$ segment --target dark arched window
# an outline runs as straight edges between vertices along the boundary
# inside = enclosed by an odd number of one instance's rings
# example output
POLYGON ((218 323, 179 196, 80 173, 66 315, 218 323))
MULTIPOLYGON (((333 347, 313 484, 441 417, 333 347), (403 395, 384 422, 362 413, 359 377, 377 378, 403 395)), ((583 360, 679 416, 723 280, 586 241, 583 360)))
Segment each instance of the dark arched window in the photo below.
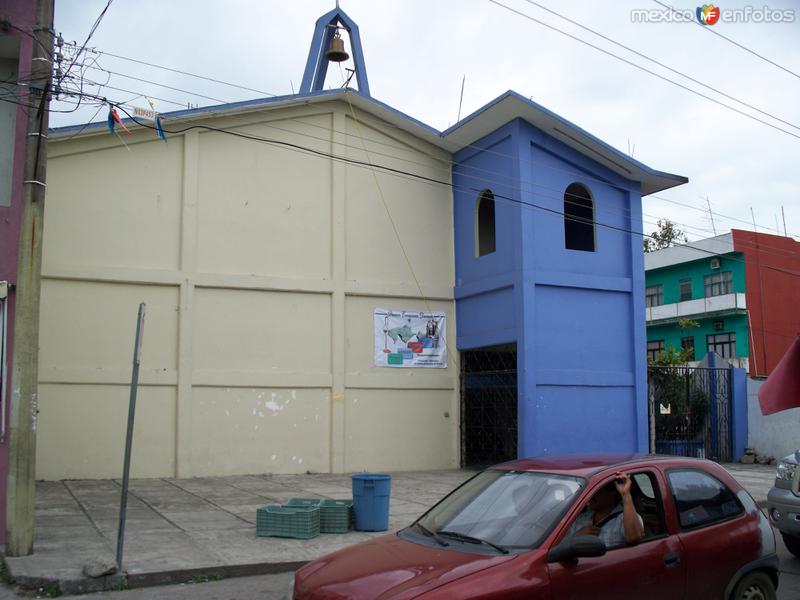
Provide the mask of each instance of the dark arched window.
POLYGON ((478 196, 476 207, 476 217, 475 221, 476 225, 475 237, 476 243, 476 256, 483 256, 495 252, 496 248, 495 203, 493 193, 488 189, 484 189, 478 196))
POLYGON ((575 250, 595 252, 595 229, 594 204, 589 190, 583 185, 579 183, 573 183, 567 187, 564 196, 564 218, 565 248, 575 250))

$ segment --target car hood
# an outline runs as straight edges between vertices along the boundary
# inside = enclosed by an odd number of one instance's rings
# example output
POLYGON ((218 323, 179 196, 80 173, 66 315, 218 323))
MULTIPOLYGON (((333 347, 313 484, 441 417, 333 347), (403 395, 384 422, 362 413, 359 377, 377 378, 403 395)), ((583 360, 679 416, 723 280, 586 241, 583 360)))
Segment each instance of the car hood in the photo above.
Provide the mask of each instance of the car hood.
POLYGON ((459 552, 444 548, 437 548, 406 541, 394 533, 343 549, 312 562, 297 572, 295 597, 302 600, 407 600, 457 579, 516 558, 512 556, 497 556, 459 552))

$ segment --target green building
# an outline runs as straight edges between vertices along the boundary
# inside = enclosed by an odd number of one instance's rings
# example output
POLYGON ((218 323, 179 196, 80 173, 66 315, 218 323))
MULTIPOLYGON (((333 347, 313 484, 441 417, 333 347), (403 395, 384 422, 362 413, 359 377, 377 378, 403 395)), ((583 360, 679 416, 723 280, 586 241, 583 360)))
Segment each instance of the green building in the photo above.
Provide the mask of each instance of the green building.
POLYGON ((657 355, 671 347, 676 350, 688 349, 691 360, 702 361, 710 349, 736 366, 747 368, 750 353, 744 253, 735 250, 732 233, 690 243, 691 247, 683 246, 673 247, 645 254, 647 346, 648 360, 656 359, 657 355), (687 327, 685 319, 700 325, 687 327))

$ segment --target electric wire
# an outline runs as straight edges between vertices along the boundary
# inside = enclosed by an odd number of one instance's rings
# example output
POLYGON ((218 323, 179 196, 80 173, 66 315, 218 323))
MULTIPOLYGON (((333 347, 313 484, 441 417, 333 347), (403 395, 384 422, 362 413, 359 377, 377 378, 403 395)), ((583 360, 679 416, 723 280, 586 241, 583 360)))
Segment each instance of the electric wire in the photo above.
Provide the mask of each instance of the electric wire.
MULTIPOLYGON (((783 66, 755 51, 732 39, 712 28, 704 25, 692 19, 691 22, 708 32, 713 34, 723 39, 745 51, 799 79, 800 79, 800 74, 797 73, 783 66)), ((671 6, 664 3, 659 0, 652 0, 656 3, 674 13, 678 12, 671 6)))
MULTIPOLYGON (((387 165, 372 164, 368 162, 323 151, 282 140, 277 140, 242 132, 228 130, 204 124, 197 124, 171 130, 164 129, 165 133, 178 134, 197 129, 217 132, 249 140, 292 149, 299 152, 350 164, 369 169, 376 169, 385 173, 427 182, 452 189, 456 191, 478 193, 479 189, 461 186, 424 175, 401 170, 387 165)), ((566 214, 562 211, 500 194, 494 194, 495 199, 499 198, 505 202, 521 206, 525 206, 578 222, 589 222, 585 219, 566 214)), ((595 225, 608 229, 635 236, 653 238, 645 233, 621 226, 593 221, 595 225)), ((676 247, 688 248, 713 257, 723 256, 727 253, 716 252, 687 243, 675 243, 676 247)), ((156 130, 156 127, 138 120, 120 106, 120 108, 132 122, 146 129, 156 130)), ((762 265, 762 267, 794 276, 800 277, 800 273, 769 265, 762 265)), ((725 256, 729 260, 745 263, 747 259, 725 256)))
MULTIPOLYGON (((704 230, 700 228, 693 226, 689 226, 685 224, 678 222, 674 222, 678 225, 680 225, 686 228, 693 229, 707 233, 711 232, 708 230, 704 230)), ((554 192, 560 193, 561 191, 554 188, 549 188, 539 183, 539 186, 554 192)), ((303 133, 299 132, 282 129, 283 128, 277 128, 294 134, 304 135, 303 133)), ((566 197, 566 196, 570 194, 566 194, 564 199, 566 204, 577 204, 569 200, 566 197)), ((643 216, 654 218, 659 218, 653 215, 648 215, 647 213, 643 213, 643 216)), ((622 216, 627 216, 631 213, 629 209, 623 209, 626 214, 622 216)), ((401 158, 394 155, 385 155, 396 159, 401 158)), ((329 142, 330 140, 322 138, 316 138, 322 141, 329 142)), ((605 210, 601 212, 613 213, 613 210, 605 210)), ((655 225, 657 224, 651 220, 650 225, 655 225)), ((519 191, 524 191, 526 190, 519 188, 515 188, 519 191)), ((136 93, 129 90, 123 90, 132 93, 136 93)), ((532 189, 530 193, 535 193, 532 189)), ((119 89, 118 87, 113 89, 119 89)), ((603 182, 607 184, 609 182, 603 182)), ((126 114, 128 114, 126 110, 126 114)))
POLYGON ((707 89, 745 106, 764 115, 799 130, 800 126, 785 120, 726 93, 680 71, 669 66, 611 38, 539 3, 534 0, 524 0, 527 2, 576 26, 655 64, 669 71, 685 78, 707 89))
POLYGON ((705 94, 664 76, 638 64, 578 37, 516 9, 502 3, 497 0, 488 0, 489 2, 505 9, 515 14, 559 33, 576 41, 647 73, 705 99, 715 103, 752 120, 784 133, 795 138, 800 139, 799 135, 775 125, 737 108, 719 101, 705 94))
MULTIPOLYGON (((220 80, 178 70, 147 62, 102 51, 92 49, 93 52, 127 60, 166 70, 204 79, 218 83, 252 91, 255 91, 272 96, 275 96, 275 94, 241 86, 220 80)), ((183 90, 179 88, 173 88, 164 84, 128 75, 124 73, 112 72, 111 73, 119 74, 119 76, 131 78, 145 83, 149 83, 172 89, 197 96, 213 100, 217 102, 224 102, 224 101, 199 94, 187 90, 183 90)), ((667 202, 693 209, 705 213, 706 209, 686 204, 667 198, 653 194, 652 193, 649 197, 655 198, 667 202)), ((593 33, 611 41, 617 43, 601 34, 583 26, 578 23, 544 7, 530 0, 525 0, 546 10, 579 26, 584 28, 593 33)), ((721 218, 726 219, 745 224, 749 226, 753 222, 719 213, 715 213, 715 215, 721 218)), ((184 106, 185 104, 171 100, 155 97, 152 98, 178 106, 184 106)), ((769 226, 760 225, 761 228, 770 231, 774 231, 780 235, 780 230, 769 226)), ((118 91, 123 91, 127 93, 136 93, 130 90, 126 90, 122 88, 110 87, 110 89, 114 89, 118 91)), ((650 60, 654 60, 625 46, 618 44, 625 48, 642 56, 650 60)), ((731 97, 733 99, 745 105, 750 106, 749 104, 731 97)), ((559 168, 552 165, 542 165, 548 168, 559 168)), ((91 67, 108 72, 109 71, 100 67, 91 67)), ((375 140, 370 140, 374 143, 383 143, 383 142, 375 140)), ((343 132, 350 137, 354 135, 348 132, 343 132)), ((608 184, 606 181, 599 180, 601 183, 608 184)), ((387 143, 386 145, 397 148, 397 147, 387 143)), ((314 123, 310 125, 320 127, 314 123)), ((778 120, 782 120, 777 117, 772 117, 778 120)), ((403 158, 397 157, 401 160, 405 160, 403 158)), ((674 72, 684 75, 677 71, 674 72)), ((720 93, 724 95, 723 91, 718 93, 720 93)), ((683 75, 688 78, 690 76, 683 75)), ((666 65, 661 65, 667 68, 666 65)), ((710 233, 710 231, 706 230, 705 231, 710 233)), ((657 61, 653 61, 659 64, 657 61)))

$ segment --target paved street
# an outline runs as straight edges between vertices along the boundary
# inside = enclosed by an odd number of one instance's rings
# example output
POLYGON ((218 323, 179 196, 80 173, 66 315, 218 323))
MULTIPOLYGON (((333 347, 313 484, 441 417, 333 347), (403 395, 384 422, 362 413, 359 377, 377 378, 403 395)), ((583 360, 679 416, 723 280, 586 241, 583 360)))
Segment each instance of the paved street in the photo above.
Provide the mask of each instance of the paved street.
MULTIPOLYGON (((205 583, 142 589, 122 592, 108 592, 89 596, 89 598, 100 600, 160 600, 164 599, 175 600, 243 600, 253 598, 264 600, 282 600, 290 574, 276 574, 241 578, 205 583)), ((797 600, 800 596, 800 559, 789 554, 778 537, 782 573, 780 586, 777 596, 778 600, 797 600)), ((76 596, 66 598, 82 598, 76 596)))

